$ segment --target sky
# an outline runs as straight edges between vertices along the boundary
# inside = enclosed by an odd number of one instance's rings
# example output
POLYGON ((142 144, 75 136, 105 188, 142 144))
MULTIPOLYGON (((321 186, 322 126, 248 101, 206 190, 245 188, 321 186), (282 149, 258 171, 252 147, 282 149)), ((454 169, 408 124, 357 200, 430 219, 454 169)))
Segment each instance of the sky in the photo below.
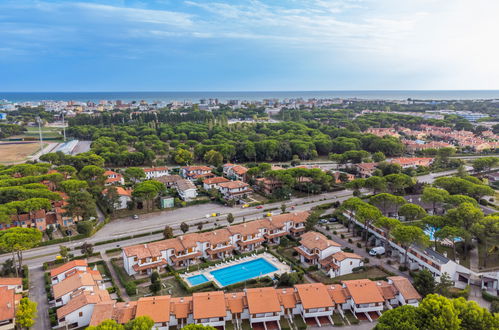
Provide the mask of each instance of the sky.
POLYGON ((50 1, 0 0, 0 91, 271 91, 302 90, 499 89, 499 45, 497 41, 499 0, 201 0, 141 0, 50 1))

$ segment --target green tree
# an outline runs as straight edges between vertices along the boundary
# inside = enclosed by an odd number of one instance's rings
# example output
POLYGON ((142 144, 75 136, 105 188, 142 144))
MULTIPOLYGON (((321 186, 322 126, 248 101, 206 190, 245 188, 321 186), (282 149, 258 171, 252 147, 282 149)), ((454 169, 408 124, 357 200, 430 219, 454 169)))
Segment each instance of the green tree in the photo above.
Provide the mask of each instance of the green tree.
POLYGON ((432 187, 426 187, 423 191, 422 198, 421 196, 422 201, 428 203, 432 203, 433 213, 435 213, 437 204, 443 204, 446 200, 446 199, 449 195, 449 193, 445 190, 432 187))
POLYGON ((223 162, 223 156, 220 152, 213 150, 209 150, 211 151, 206 152, 204 156, 204 159, 208 164, 219 167, 223 162))
POLYGON ((379 208, 385 216, 387 212, 389 207, 395 207, 397 213, 399 207, 404 204, 406 203, 406 201, 403 197, 390 194, 386 193, 381 193, 374 196, 373 196, 369 199, 369 203, 379 208))
POLYGON ((130 321, 126 324, 125 325, 125 330, 150 330, 154 327, 154 322, 151 317, 147 316, 139 316, 130 321))
POLYGON ((189 229, 189 225, 187 223, 183 222, 180 224, 180 228, 183 233, 186 233, 189 229))
POLYGON ((467 255, 468 249, 468 245, 470 244, 471 236, 471 230, 472 226, 483 218, 483 212, 472 204, 470 203, 462 203, 456 208, 449 210, 446 215, 447 221, 449 223, 453 223, 457 226, 465 230, 468 235, 465 235, 464 240, 464 249, 465 255, 467 255))
POLYGON ((376 176, 372 176, 364 180, 364 187, 372 190, 373 194, 377 194, 380 192, 385 192, 387 188, 387 184, 386 180, 382 177, 376 176))
POLYGON ((60 245, 59 248, 60 252, 59 252, 61 257, 66 261, 67 258, 69 253, 69 248, 63 245, 60 245))
POLYGON ((377 330, 417 330, 421 329, 418 326, 419 322, 418 313, 417 314, 418 308, 411 305, 405 305, 389 310, 385 311, 378 320, 378 322, 375 328, 377 330))
POLYGON ((119 324, 114 320, 113 319, 109 319, 101 322, 99 325, 95 326, 90 326, 85 329, 87 330, 124 330, 125 328, 123 325, 119 324))
POLYGON ((391 238, 391 233, 394 228, 401 224, 399 220, 397 219, 386 217, 381 217, 375 221, 374 225, 384 230, 386 239, 385 242, 385 249, 388 250, 389 248, 389 244, 388 242, 391 238))
POLYGON ((94 186, 103 186, 106 179, 104 175, 105 170, 101 167, 93 165, 87 165, 81 169, 78 175, 81 179, 86 181, 87 182, 89 186, 93 187, 94 186))
POLYGON ((386 158, 383 152, 379 151, 377 152, 375 152, 372 156, 373 161, 376 162, 380 162, 385 160, 386 158))
POLYGON ((81 254, 86 256, 87 258, 91 256, 93 253, 93 245, 90 243, 84 242, 80 247, 81 254))
POLYGON ((112 214, 116 211, 120 204, 120 195, 119 195, 116 187, 112 186, 108 188, 107 189, 103 197, 103 201, 110 213, 112 213, 112 214))
POLYGON ((483 262, 483 267, 486 268, 487 266, 487 261, 490 253, 497 250, 499 245, 499 215, 494 216, 488 216, 480 220, 472 225, 471 230, 474 234, 480 241, 483 246, 484 255, 483 262))
POLYGON ((15 319, 17 326, 23 328, 29 328, 34 326, 37 315, 37 303, 32 301, 28 298, 22 298, 17 309, 15 319))
POLYGON ((193 161, 193 156, 191 152, 187 150, 181 148, 177 148, 173 153, 173 159, 176 163, 182 165, 186 165, 193 161))
POLYGON ((409 203, 406 204, 401 206, 398 212, 399 215, 404 217, 406 221, 413 221, 418 220, 422 218, 427 215, 426 211, 420 206, 415 204, 409 203))
POLYGON ((425 269, 418 272, 414 275, 414 286, 415 288, 421 295, 423 297, 427 296, 429 294, 435 293, 436 285, 434 278, 430 271, 429 271, 425 269))
POLYGON ((214 327, 200 324, 188 324, 181 329, 184 330, 217 330, 214 327))
MULTIPOLYGON (((424 228, 431 231, 435 232, 444 227, 445 225, 445 219, 443 216, 435 215, 427 215, 421 219, 424 228)), ((440 238, 435 235, 434 236, 434 247, 436 251, 438 241, 439 239, 440 238)))
POLYGON ((473 160, 472 164, 473 168, 476 172, 486 172, 491 170, 491 169, 499 164, 499 157, 485 157, 481 158, 478 158, 474 160, 473 160))
POLYGON ((419 326, 420 329, 437 330, 456 330, 460 329, 461 320, 459 318, 458 312, 450 300, 442 296, 435 294, 430 294, 423 299, 417 310, 418 314, 419 326))
POLYGON ((60 186, 61 190, 67 193, 72 193, 84 190, 84 189, 88 188, 88 184, 86 181, 82 180, 70 179, 71 180, 66 180, 59 183, 59 188, 60 186))
POLYGON ((461 238, 462 238, 468 235, 468 234, 464 229, 453 226, 444 226, 444 227, 436 231, 434 234, 435 239, 443 240, 444 239, 449 239, 452 243, 454 259, 455 261, 457 256, 456 251, 456 239, 461 238))
POLYGON ((423 246, 426 246, 428 242, 428 238, 425 234, 421 228, 415 226, 405 225, 400 225, 395 228, 392 233, 395 241, 399 243, 404 250, 404 264, 407 268, 407 255, 409 248, 416 244, 423 246))
POLYGON ((166 225, 163 231, 164 238, 166 239, 170 239, 174 237, 173 230, 170 226, 166 225))
POLYGON ((125 179, 130 182, 137 183, 145 179, 146 175, 143 169, 138 167, 130 167, 125 170, 124 175, 125 179))
POLYGON ((161 289, 161 283, 159 275, 155 270, 151 275, 151 283, 149 287, 150 291, 154 294, 157 294, 161 289))
POLYGON ((437 293, 444 296, 449 296, 450 290, 454 285, 454 283, 451 279, 448 273, 444 272, 440 277, 439 282, 436 284, 435 289, 435 293, 437 293))
POLYGON ((368 230, 372 223, 379 219, 382 215, 378 208, 375 207, 366 203, 363 203, 365 204, 357 208, 355 215, 356 215, 357 220, 363 224, 364 224, 364 231, 365 241, 367 245, 368 237, 368 230))
POLYGON ((229 213, 227 216, 227 221, 230 225, 231 224, 234 222, 234 217, 232 213, 229 213))
POLYGON ((18 276, 22 269, 23 255, 23 251, 36 247, 42 240, 42 232, 35 228, 14 227, 0 232, 0 247, 3 251, 12 253, 13 257, 13 261, 17 259, 16 276, 18 276))
POLYGON ((96 206, 95 201, 90 193, 86 191, 79 191, 68 194, 67 205, 63 207, 66 214, 76 219, 77 221, 82 220, 87 220, 91 218, 97 216, 96 211, 96 206))
POLYGON ((471 330, 492 329, 499 329, 499 316, 495 316, 491 314, 488 310, 484 308, 479 306, 475 301, 468 301, 462 297, 452 300, 452 302, 460 320, 461 320, 460 327, 463 329, 471 330))

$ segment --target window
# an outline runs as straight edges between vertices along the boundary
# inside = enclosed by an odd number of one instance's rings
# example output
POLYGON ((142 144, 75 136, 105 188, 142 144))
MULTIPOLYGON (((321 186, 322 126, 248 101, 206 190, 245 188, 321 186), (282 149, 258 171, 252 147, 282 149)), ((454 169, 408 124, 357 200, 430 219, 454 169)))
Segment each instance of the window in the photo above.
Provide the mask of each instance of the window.
POLYGON ((83 312, 79 312, 79 317, 83 317, 83 312))

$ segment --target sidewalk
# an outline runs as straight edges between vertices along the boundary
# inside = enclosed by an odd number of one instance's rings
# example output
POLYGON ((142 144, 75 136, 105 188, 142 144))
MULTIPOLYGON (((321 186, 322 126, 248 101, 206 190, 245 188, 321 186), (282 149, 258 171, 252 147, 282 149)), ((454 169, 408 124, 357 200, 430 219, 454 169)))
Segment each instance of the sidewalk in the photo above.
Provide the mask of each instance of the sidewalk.
POLYGON ((102 259, 106 264, 115 283, 115 284, 119 289, 121 293, 122 298, 126 301, 130 301, 130 298, 126 291, 125 287, 122 284, 115 270, 110 261, 110 259, 105 252, 102 252, 101 255, 102 259))

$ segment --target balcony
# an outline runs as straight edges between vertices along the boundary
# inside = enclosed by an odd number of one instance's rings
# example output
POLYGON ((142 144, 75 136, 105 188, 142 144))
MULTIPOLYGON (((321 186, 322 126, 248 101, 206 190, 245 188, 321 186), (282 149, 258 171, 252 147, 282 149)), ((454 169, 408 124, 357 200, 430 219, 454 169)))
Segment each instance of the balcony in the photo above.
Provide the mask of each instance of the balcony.
POLYGON ((310 260, 318 259, 319 258, 318 254, 311 254, 300 247, 295 247, 294 249, 301 255, 307 259, 310 260))
POLYGON ((266 240, 262 237, 257 237, 259 238, 255 238, 243 241, 243 240, 238 241, 237 244, 242 247, 248 246, 248 245, 261 243, 265 241, 266 240))
POLYGON ((217 253, 222 253, 234 250, 235 248, 234 246, 230 245, 222 245, 224 246, 214 248, 210 248, 206 249, 206 253, 210 255, 219 254, 217 253))
POLYGON ((272 233, 268 233, 263 236, 267 239, 271 239, 284 236, 287 235, 287 232, 283 230, 279 230, 281 231, 275 231, 272 233))
POLYGON ((202 256, 202 253, 200 252, 190 252, 192 253, 184 254, 174 255, 170 257, 172 261, 173 262, 175 263, 179 261, 187 260, 195 258, 202 256))

